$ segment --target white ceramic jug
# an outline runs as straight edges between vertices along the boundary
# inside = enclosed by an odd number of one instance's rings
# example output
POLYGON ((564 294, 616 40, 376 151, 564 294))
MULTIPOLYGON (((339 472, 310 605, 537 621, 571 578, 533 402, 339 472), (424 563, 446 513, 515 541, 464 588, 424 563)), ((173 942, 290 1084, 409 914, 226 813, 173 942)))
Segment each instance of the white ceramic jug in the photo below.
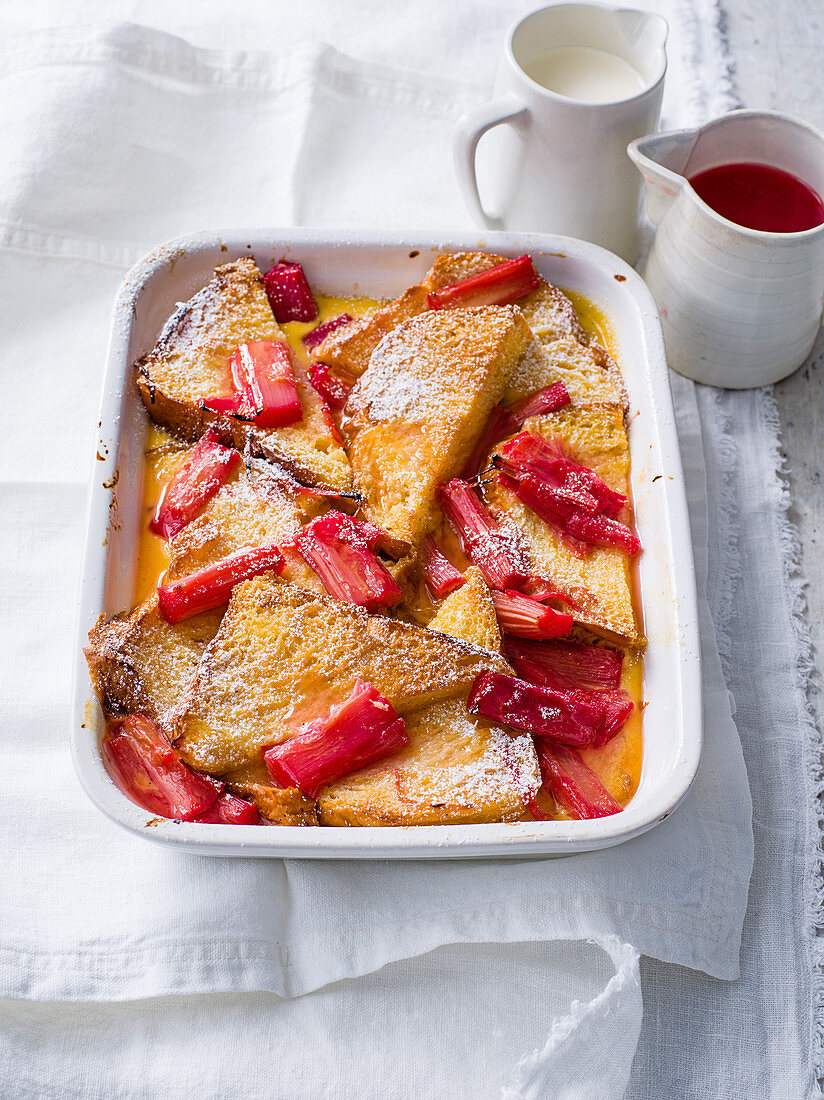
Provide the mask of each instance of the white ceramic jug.
POLYGON ((791 234, 765 232, 742 227, 716 213, 694 191, 687 179, 711 167, 739 163, 763 163, 791 173, 824 197, 824 135, 811 126, 773 111, 738 110, 696 129, 650 135, 632 142, 627 150, 647 183, 647 211, 657 230, 644 275, 660 310, 669 364, 674 370, 697 381, 729 388, 747 388, 772 383, 789 375, 805 361, 816 338, 824 306, 824 225, 791 234))
POLYGON ((486 228, 541 231, 583 238, 615 252, 631 263, 638 255, 642 187, 626 155, 627 142, 657 127, 666 65, 667 22, 660 15, 598 3, 561 3, 535 11, 518 21, 507 34, 492 101, 470 111, 458 122, 454 146, 456 169, 464 201, 478 224, 486 228), (615 56, 636 71, 639 90, 619 99, 602 102, 584 101, 555 93, 533 79, 526 71, 544 51, 566 47, 581 47, 615 56))

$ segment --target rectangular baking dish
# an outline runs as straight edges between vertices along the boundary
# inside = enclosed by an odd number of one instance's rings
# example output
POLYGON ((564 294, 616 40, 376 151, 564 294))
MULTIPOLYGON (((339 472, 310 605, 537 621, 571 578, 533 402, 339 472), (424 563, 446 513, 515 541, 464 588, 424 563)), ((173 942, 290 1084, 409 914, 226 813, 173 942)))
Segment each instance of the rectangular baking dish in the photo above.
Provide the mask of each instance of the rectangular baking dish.
POLYGON ((452 858, 576 853, 618 844, 653 827, 679 804, 695 775, 701 751, 702 725, 699 632, 688 513, 661 330, 656 308, 641 278, 621 260, 596 246, 576 240, 540 234, 468 233, 437 239, 418 234, 293 229, 205 233, 172 241, 149 254, 125 278, 116 301, 92 481, 76 643, 75 688, 71 742, 76 772, 89 797, 109 818, 140 836, 200 854, 310 858, 452 858), (89 630, 101 613, 116 614, 132 605, 142 496, 142 461, 148 419, 133 382, 132 363, 152 347, 163 324, 176 305, 208 282, 216 266, 242 255, 254 255, 263 271, 281 257, 299 259, 318 292, 393 297, 420 280, 438 252, 480 249, 511 256, 530 253, 539 271, 549 282, 585 295, 604 311, 613 326, 630 401, 632 484, 638 531, 644 547, 637 571, 648 647, 645 659, 642 777, 637 793, 622 814, 596 820, 470 825, 363 828, 260 827, 185 823, 151 817, 117 789, 104 767, 100 748, 105 723, 81 652, 89 630))

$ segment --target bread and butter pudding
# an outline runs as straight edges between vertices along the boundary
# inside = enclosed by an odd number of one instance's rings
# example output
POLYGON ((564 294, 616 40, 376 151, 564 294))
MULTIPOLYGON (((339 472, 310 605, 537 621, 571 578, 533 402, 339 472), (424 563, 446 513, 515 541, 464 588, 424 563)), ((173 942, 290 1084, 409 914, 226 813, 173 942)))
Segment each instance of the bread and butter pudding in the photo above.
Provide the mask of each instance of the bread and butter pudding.
POLYGON ((640 544, 632 529, 626 394, 606 328, 592 326, 593 312, 541 279, 527 255, 514 259, 474 252, 440 255, 422 282, 391 303, 315 296, 299 264, 280 262, 263 276, 249 256, 217 268, 213 280, 170 317, 152 350, 135 365, 136 382, 150 419, 135 607, 94 625, 85 654, 108 723, 102 747, 111 775, 125 793, 151 814, 190 821, 242 824, 404 826, 598 817, 620 812, 638 786, 641 762, 641 631, 632 578, 640 544))

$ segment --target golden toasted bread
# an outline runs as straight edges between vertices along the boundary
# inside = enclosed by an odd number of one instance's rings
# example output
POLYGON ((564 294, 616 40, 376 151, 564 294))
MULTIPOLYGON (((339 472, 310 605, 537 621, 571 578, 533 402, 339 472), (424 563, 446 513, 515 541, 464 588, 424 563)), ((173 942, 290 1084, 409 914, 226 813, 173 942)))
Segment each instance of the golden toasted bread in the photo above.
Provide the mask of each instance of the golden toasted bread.
POLYGON ((107 619, 103 616, 89 634, 89 644, 84 650, 95 690, 107 715, 120 715, 142 712, 165 726, 193 677, 201 655, 218 630, 223 611, 206 612, 176 625, 168 624, 158 613, 157 598, 155 594, 130 613, 107 619))
MULTIPOLYGON (((319 810, 322 824, 367 826, 466 823, 514 820, 524 816, 529 800, 534 797, 541 783, 535 749, 529 734, 512 734, 466 712, 467 691, 456 697, 433 705, 405 718, 409 744, 401 751, 320 791, 319 810)), ((444 600, 430 627, 498 652, 501 640, 489 592, 478 569, 469 567, 466 584, 444 600)))
POLYGON ((500 652, 502 642, 497 618, 488 587, 479 569, 470 565, 465 574, 465 584, 443 600, 436 614, 429 624, 429 628, 460 638, 495 652, 500 652))
POLYGON ((509 405, 522 398, 557 381, 563 381, 573 404, 579 405, 596 403, 621 405, 624 410, 628 410, 628 399, 619 367, 609 354, 598 345, 584 346, 570 336, 548 343, 540 343, 536 340, 531 341, 511 377, 503 398, 503 404, 509 405))
POLYGON ((368 369, 353 390, 346 407, 350 454, 357 491, 364 497, 366 517, 393 535, 415 545, 432 524, 436 486, 458 474, 474 446, 493 405, 497 403, 531 335, 517 307, 486 306, 469 309, 430 311, 402 324, 381 342, 368 369))
POLYGON ((427 292, 424 287, 415 286, 410 288, 398 299, 371 311, 362 318, 329 335, 314 351, 315 358, 324 363, 336 372, 352 380, 359 378, 367 369, 373 352, 384 337, 401 323, 427 309, 427 292))
POLYGON ((217 636, 205 652, 174 733, 183 757, 196 768, 222 774, 259 758, 264 747, 287 739, 309 720, 326 716, 331 706, 345 700, 359 677, 373 684, 402 715, 468 689, 482 668, 505 669, 507 664, 497 655, 422 627, 366 613, 363 609, 277 581, 271 574, 263 574, 236 587, 217 636))
MULTIPOLYGON (((644 644, 633 606, 631 580, 632 561, 618 549, 591 548, 583 558, 576 556, 547 524, 498 482, 496 477, 485 482, 484 491, 493 514, 506 515, 519 527, 534 573, 555 581, 581 605, 572 612, 577 623, 604 637, 636 646, 644 644)), ((566 441, 575 459, 596 472, 610 488, 628 496, 630 460, 623 410, 620 405, 590 405, 581 407, 569 406, 556 412, 528 420, 523 429, 546 438, 558 437, 566 441)), ((630 522, 631 516, 620 517, 623 522, 630 522)))
MULTIPOLYGON (((516 302, 532 332, 541 343, 548 343, 561 338, 570 338, 584 343, 587 339, 572 302, 557 287, 553 286, 541 277, 539 286, 516 302)), ((424 285, 429 292, 453 285, 481 272, 506 262, 506 257, 482 252, 447 253, 438 256, 425 278, 424 285)))
POLYGON ((204 399, 233 391, 229 357, 240 343, 265 340, 286 342, 272 313, 255 260, 247 257, 219 267, 210 283, 177 309, 165 326, 153 350, 135 364, 137 384, 151 419, 187 440, 196 440, 210 422, 218 420, 240 449, 249 443, 253 451, 280 463, 300 480, 345 491, 351 489, 351 472, 345 452, 337 440, 330 413, 298 364, 293 364, 303 418, 299 423, 276 429, 262 429, 229 417, 219 418, 200 406, 204 399))
MULTIPOLYGON (((215 563, 240 549, 276 543, 281 546, 295 535, 302 525, 327 508, 325 499, 308 496, 289 488, 288 483, 268 474, 266 463, 250 463, 249 467, 241 465, 191 522, 170 540, 171 561, 165 576, 166 581, 176 580, 215 563)), ((286 567, 283 574, 285 579, 315 591, 325 591, 317 576, 297 553, 286 548, 284 552, 286 567)))
POLYGON ((320 821, 325 825, 386 825, 465 824, 522 819, 541 782, 534 746, 529 734, 514 735, 467 713, 465 696, 444 701, 406 718, 406 730, 411 742, 403 750, 371 767, 351 775, 319 792, 320 821))

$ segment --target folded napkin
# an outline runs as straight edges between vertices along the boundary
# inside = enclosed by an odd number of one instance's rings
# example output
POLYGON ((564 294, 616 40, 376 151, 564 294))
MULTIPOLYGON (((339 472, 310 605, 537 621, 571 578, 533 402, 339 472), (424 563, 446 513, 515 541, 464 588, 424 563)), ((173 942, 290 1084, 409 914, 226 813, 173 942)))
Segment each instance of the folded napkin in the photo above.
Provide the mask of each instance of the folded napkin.
MULTIPOLYGON (((114 828, 85 800, 72 774, 65 741, 84 497, 111 302, 124 267, 161 239, 207 226, 312 223, 445 229, 468 224, 451 177, 449 149, 453 119, 486 93, 482 85, 396 71, 306 40, 268 54, 202 50, 160 32, 127 25, 101 34, 69 28, 9 38, 0 59, 6 156, 0 164, 0 297, 6 333, 0 382, 7 408, 19 407, 23 369, 27 407, 36 408, 47 439, 32 448, 28 419, 7 425, 2 442, 3 553, 0 730, 5 753, 0 802, 0 991, 9 1000, 0 1010, 18 1095, 45 1095, 56 1074, 78 1095, 174 1095, 196 1085, 201 1096, 224 1096, 228 1082, 242 1079, 251 1095, 578 1095, 576 1083, 618 1097, 626 1087, 642 1017, 638 954, 734 978, 752 858, 749 793, 711 621, 729 624, 732 606, 716 579, 735 580, 734 510, 711 512, 715 527, 709 540, 705 456, 724 433, 689 384, 677 392, 701 600, 706 748, 698 778, 682 807, 651 833, 616 849, 563 859, 412 864, 213 860, 155 848, 114 828), (138 1079, 105 1054, 127 1028, 138 1079), (53 1076, 31 1055, 46 1040, 53 1076), (12 1002, 100 1002, 77 1006, 12 1002)), ((463 31, 435 4, 427 6, 427 58, 442 72, 463 31)), ((670 72, 684 72, 699 32, 689 23, 670 72)), ((500 39, 501 6, 480 24, 500 39)))

